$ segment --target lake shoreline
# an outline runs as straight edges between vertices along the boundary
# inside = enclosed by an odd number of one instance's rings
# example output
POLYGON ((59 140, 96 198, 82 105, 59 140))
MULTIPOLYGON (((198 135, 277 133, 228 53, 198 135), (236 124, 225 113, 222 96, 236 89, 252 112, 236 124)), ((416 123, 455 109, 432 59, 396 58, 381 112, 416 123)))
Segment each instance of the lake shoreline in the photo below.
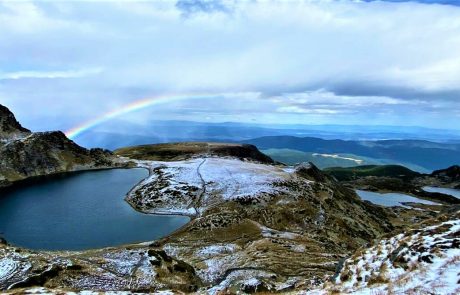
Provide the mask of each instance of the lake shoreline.
POLYGON ((3 237, 11 244, 22 248, 49 251, 77 251, 96 250, 108 247, 115 247, 155 241, 164 238, 181 229, 191 221, 190 217, 177 214, 164 215, 156 214, 146 214, 132 207, 124 198, 126 191, 130 190, 146 178, 141 166, 130 169, 106 169, 90 170, 68 173, 33 180, 21 185, 8 189, 8 193, 0 198, 5 212, 0 220, 2 227, 0 231, 4 232, 3 237), (64 236, 51 243, 49 247, 35 245, 46 244, 53 234, 48 233, 53 231, 64 236), (139 170, 135 175, 125 172, 129 170, 139 170), (72 232, 68 238, 64 238, 66 231, 72 232), (141 180, 135 180, 136 175, 141 176, 141 180), (75 241, 70 236, 79 237, 75 241), (32 239, 47 240, 38 242, 32 239), (41 197, 40 202, 36 203, 37 198, 41 197), (76 188, 81 187, 80 193, 76 188), (95 220, 93 225, 90 220, 95 220), (129 182, 134 180, 134 184, 129 182))

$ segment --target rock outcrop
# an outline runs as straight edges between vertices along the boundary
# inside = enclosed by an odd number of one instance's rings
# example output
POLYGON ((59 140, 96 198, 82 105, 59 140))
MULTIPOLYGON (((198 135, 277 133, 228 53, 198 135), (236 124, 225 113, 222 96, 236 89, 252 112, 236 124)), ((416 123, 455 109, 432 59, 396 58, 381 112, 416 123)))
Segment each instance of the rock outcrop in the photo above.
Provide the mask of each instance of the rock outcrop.
POLYGON ((106 168, 121 166, 126 165, 109 151, 100 149, 93 149, 89 150, 81 147, 65 136, 65 134, 59 131, 49 132, 39 132, 33 133, 21 126, 17 121, 12 113, 5 107, 0 105, 0 141, 0 182, 0 187, 8 186, 17 181, 33 177, 73 171, 106 168))
POLYGON ((441 183, 446 184, 450 184, 455 183, 456 185, 460 185, 460 166, 456 165, 455 165, 445 169, 441 170, 437 170, 432 173, 431 176, 439 180, 441 183))
POLYGON ((21 125, 16 119, 13 113, 9 109, 2 105, 0 105, 0 144, 9 140, 19 138, 27 135, 31 133, 31 131, 21 126, 21 125))

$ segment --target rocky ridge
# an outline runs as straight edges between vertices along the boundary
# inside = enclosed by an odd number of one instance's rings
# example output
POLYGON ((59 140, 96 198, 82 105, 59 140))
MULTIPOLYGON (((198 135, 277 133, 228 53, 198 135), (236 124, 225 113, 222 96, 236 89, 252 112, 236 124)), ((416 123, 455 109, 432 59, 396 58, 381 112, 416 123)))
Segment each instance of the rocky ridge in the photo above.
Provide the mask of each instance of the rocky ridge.
POLYGON ((1 129, 0 138, 4 140, 0 142, 0 187, 8 186, 18 181, 33 177, 73 171, 119 167, 126 166, 126 163, 115 156, 110 151, 99 149, 93 149, 89 150, 79 146, 65 136, 65 134, 59 131, 49 132, 39 132, 33 133, 21 126, 16 120, 13 114, 5 107, 0 105, 0 124, 1 129))
POLYGON ((451 187, 458 188, 460 189, 460 166, 456 165, 455 165, 445 169, 441 170, 437 170, 432 173, 431 176, 432 177, 436 178, 440 183, 451 186, 451 187))
POLYGON ((2 105, 0 105, 0 143, 5 142, 9 140, 22 137, 27 135, 31 133, 31 131, 21 126, 21 125, 16 119, 13 113, 9 109, 2 105))

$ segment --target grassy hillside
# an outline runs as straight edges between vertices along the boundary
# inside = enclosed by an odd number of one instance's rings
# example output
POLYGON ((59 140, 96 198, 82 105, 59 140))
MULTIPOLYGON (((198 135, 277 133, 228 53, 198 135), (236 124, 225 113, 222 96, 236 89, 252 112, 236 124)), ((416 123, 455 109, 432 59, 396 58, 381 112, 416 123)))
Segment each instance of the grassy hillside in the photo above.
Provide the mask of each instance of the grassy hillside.
POLYGON ((172 143, 160 144, 144 145, 122 148, 115 151, 116 155, 127 157, 132 159, 145 160, 168 161, 184 160, 185 159, 200 155, 215 155, 223 157, 229 156, 244 159, 250 159, 264 163, 273 163, 274 161, 268 156, 260 152, 255 146, 247 144, 219 143, 205 142, 183 142, 179 143, 172 143))
POLYGON ((323 170, 333 176, 340 181, 345 181, 357 179, 362 177, 371 176, 388 177, 392 177, 404 179, 410 179, 422 175, 405 167, 397 165, 363 165, 365 166, 350 167, 346 168, 342 167, 337 167, 327 168, 323 170))

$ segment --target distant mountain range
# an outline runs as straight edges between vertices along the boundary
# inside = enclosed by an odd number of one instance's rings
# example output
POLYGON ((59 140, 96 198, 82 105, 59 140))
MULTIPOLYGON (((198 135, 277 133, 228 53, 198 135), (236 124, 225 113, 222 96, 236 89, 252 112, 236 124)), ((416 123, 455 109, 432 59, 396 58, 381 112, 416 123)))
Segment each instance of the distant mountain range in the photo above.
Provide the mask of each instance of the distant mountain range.
POLYGON ((113 120, 86 132, 75 138, 75 142, 87 148, 98 147, 114 150, 122 147, 148 144, 191 141, 248 143, 255 145, 277 161, 292 164, 300 162, 311 161, 321 168, 337 166, 347 167, 361 165, 401 164, 415 171, 426 173, 460 163, 460 131, 433 129, 417 127, 375 126, 305 125, 266 125, 235 123, 210 123, 183 121, 152 121, 141 124, 137 124, 120 120, 113 120))
POLYGON ((234 142, 267 136, 282 136, 313 137, 325 139, 335 139, 363 141, 394 139, 427 140, 435 142, 452 143, 460 143, 460 130, 446 130, 417 127, 393 126, 332 125, 268 125, 228 122, 224 123, 214 123, 183 121, 152 121, 138 124, 122 120, 112 120, 82 134, 73 140, 79 144, 88 148, 93 147, 101 147, 113 150, 125 146, 158 143, 193 141, 207 141, 234 142))
MULTIPOLYGON (((460 163, 460 144, 444 143, 440 143, 418 140, 388 140, 366 141, 328 140, 310 137, 278 136, 267 136, 244 141, 246 143, 252 144, 263 150, 272 149, 287 149, 304 152, 316 153, 329 155, 334 154, 339 156, 342 154, 353 155, 384 161, 387 163, 402 164, 416 170, 423 172, 439 169, 460 163)), ((363 163, 357 163, 355 166, 363 163)), ((271 155, 276 160, 277 158, 271 155)))

